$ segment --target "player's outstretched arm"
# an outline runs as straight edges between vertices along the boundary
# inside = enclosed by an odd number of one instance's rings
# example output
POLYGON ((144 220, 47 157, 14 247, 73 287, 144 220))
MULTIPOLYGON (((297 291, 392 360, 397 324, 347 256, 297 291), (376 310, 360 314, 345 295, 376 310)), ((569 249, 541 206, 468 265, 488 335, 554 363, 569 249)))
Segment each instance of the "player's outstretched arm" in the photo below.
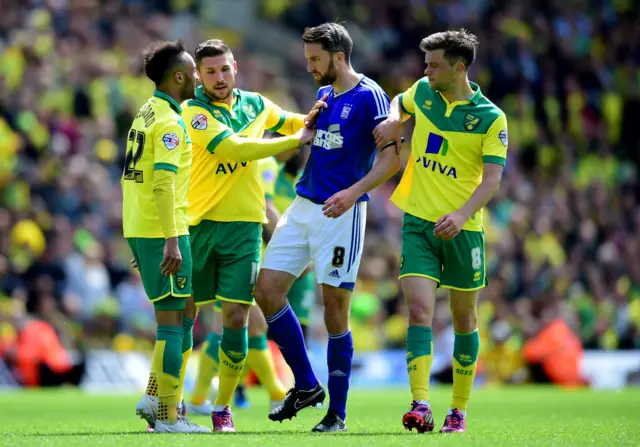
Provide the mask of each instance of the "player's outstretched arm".
POLYGON ((402 124, 403 122, 410 118, 410 115, 403 110, 400 103, 401 99, 400 95, 398 95, 390 102, 390 111, 388 117, 375 128, 373 133, 378 149, 382 149, 388 142, 395 141, 398 146, 401 138, 402 124))
POLYGON ((458 211, 446 215, 440 218, 436 224, 434 231, 435 236, 446 240, 454 238, 462 229, 467 220, 481 209, 488 203, 498 190, 500 185, 504 166, 500 164, 490 163, 483 163, 483 179, 470 198, 458 211))
POLYGON ((349 188, 341 191, 335 194, 326 201, 323 207, 324 214, 328 217, 337 218, 353 206, 360 197, 383 183, 399 171, 401 164, 397 146, 391 146, 382 151, 378 151, 372 168, 367 175, 349 188))
POLYGON ((287 136, 294 134, 304 127, 313 128, 319 114, 319 110, 327 107, 326 100, 326 95, 315 103, 309 113, 305 115, 286 111, 273 103, 263 96, 263 100, 268 114, 266 124, 268 130, 287 136))
POLYGON ((236 135, 232 135, 224 139, 215 149, 215 153, 221 157, 236 162, 240 162, 263 159, 294 148, 302 146, 312 141, 315 135, 315 130, 306 128, 302 128, 295 135, 270 139, 263 139, 243 138, 236 135))

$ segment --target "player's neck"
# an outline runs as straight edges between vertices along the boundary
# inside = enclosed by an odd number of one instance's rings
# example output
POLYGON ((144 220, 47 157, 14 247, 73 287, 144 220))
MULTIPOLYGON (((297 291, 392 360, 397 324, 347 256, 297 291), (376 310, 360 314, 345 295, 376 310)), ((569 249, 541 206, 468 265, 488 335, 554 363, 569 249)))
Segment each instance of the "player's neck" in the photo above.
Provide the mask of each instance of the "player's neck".
POLYGON ((171 88, 167 86, 156 86, 156 90, 172 98, 177 104, 181 104, 182 102, 182 98, 181 98, 179 93, 177 92, 173 92, 171 88))
POLYGON ((344 72, 339 74, 336 80, 332 85, 335 94, 340 94, 353 88, 360 82, 362 76, 354 71, 352 67, 349 66, 344 72))
POLYGON ((441 91, 442 96, 446 98, 449 103, 460 101, 465 101, 471 99, 475 92, 473 90, 467 78, 465 78, 462 82, 458 83, 450 89, 446 91, 441 91))

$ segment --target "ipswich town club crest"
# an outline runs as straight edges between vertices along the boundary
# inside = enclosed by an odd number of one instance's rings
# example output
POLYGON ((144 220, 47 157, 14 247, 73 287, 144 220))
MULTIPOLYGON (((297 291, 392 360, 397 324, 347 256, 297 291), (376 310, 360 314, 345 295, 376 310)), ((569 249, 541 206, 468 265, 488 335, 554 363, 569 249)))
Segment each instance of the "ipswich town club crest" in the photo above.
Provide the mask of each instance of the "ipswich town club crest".
POLYGON ((342 119, 347 119, 352 108, 352 106, 348 104, 343 106, 340 117, 342 119))

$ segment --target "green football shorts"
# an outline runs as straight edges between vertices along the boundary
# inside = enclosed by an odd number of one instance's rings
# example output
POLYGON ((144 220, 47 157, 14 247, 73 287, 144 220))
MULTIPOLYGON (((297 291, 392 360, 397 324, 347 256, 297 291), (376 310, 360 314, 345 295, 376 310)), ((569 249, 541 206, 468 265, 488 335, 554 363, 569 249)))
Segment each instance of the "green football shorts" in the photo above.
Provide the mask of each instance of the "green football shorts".
POLYGON ((181 310, 185 308, 185 298, 191 296, 192 290, 192 262, 190 240, 188 235, 183 235, 178 238, 179 247, 182 258, 182 262, 179 272, 175 275, 167 276, 162 274, 160 266, 164 258, 165 238, 127 238, 134 259, 138 267, 146 294, 153 303, 156 310, 181 310))
POLYGON ((302 325, 310 325, 310 314, 314 304, 316 292, 316 277, 314 271, 312 270, 295 280, 295 281, 292 285, 287 296, 289 302, 293 311, 302 325))
POLYGON ((402 229, 402 252, 400 262, 400 278, 411 276, 419 276, 428 278, 438 282, 440 287, 463 291, 473 291, 478 290, 486 286, 485 251, 485 239, 484 232, 479 232, 463 230, 453 239, 447 240, 436 238, 433 234, 435 223, 427 221, 405 212, 402 229))
POLYGON ((219 300, 253 305, 253 290, 257 277, 262 239, 262 224, 255 222, 218 222, 203 220, 198 225, 190 227, 192 257, 194 261, 193 266, 193 293, 196 304, 200 305, 219 300))

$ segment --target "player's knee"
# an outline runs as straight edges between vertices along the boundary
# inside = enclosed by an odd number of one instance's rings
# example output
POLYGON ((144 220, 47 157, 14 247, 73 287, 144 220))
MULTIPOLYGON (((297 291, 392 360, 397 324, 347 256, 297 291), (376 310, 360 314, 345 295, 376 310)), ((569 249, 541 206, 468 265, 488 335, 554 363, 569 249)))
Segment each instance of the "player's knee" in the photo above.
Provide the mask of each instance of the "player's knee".
POLYGON ((261 272, 256 283, 253 294, 256 301, 266 317, 272 315, 281 309, 286 305, 286 291, 281 290, 276 279, 271 278, 269 274, 264 274, 261 272))
POLYGON ((265 319, 263 315, 258 306, 252 306, 249 312, 248 331, 249 337, 255 337, 266 333, 267 329, 267 324, 265 319))
POLYGON ((461 333, 468 333, 477 329, 477 293, 472 293, 455 291, 451 291, 450 300, 450 305, 453 324, 455 331, 461 333))
POLYGON ((452 310, 452 319, 454 331, 458 333, 469 333, 477 329, 477 313, 475 307, 470 309, 462 309, 452 310))
POLYGON ((223 302, 223 327, 236 330, 244 328, 247 324, 248 320, 249 306, 245 304, 223 302))
POLYGON ((194 300, 192 296, 191 296, 187 298, 185 302, 184 317, 189 319, 196 320, 195 319, 197 315, 197 307, 194 300))
POLYGON ((429 304, 429 300, 425 299, 421 296, 414 296, 408 295, 406 297, 409 316, 409 325, 427 326, 431 326, 433 318, 433 307, 429 304))

